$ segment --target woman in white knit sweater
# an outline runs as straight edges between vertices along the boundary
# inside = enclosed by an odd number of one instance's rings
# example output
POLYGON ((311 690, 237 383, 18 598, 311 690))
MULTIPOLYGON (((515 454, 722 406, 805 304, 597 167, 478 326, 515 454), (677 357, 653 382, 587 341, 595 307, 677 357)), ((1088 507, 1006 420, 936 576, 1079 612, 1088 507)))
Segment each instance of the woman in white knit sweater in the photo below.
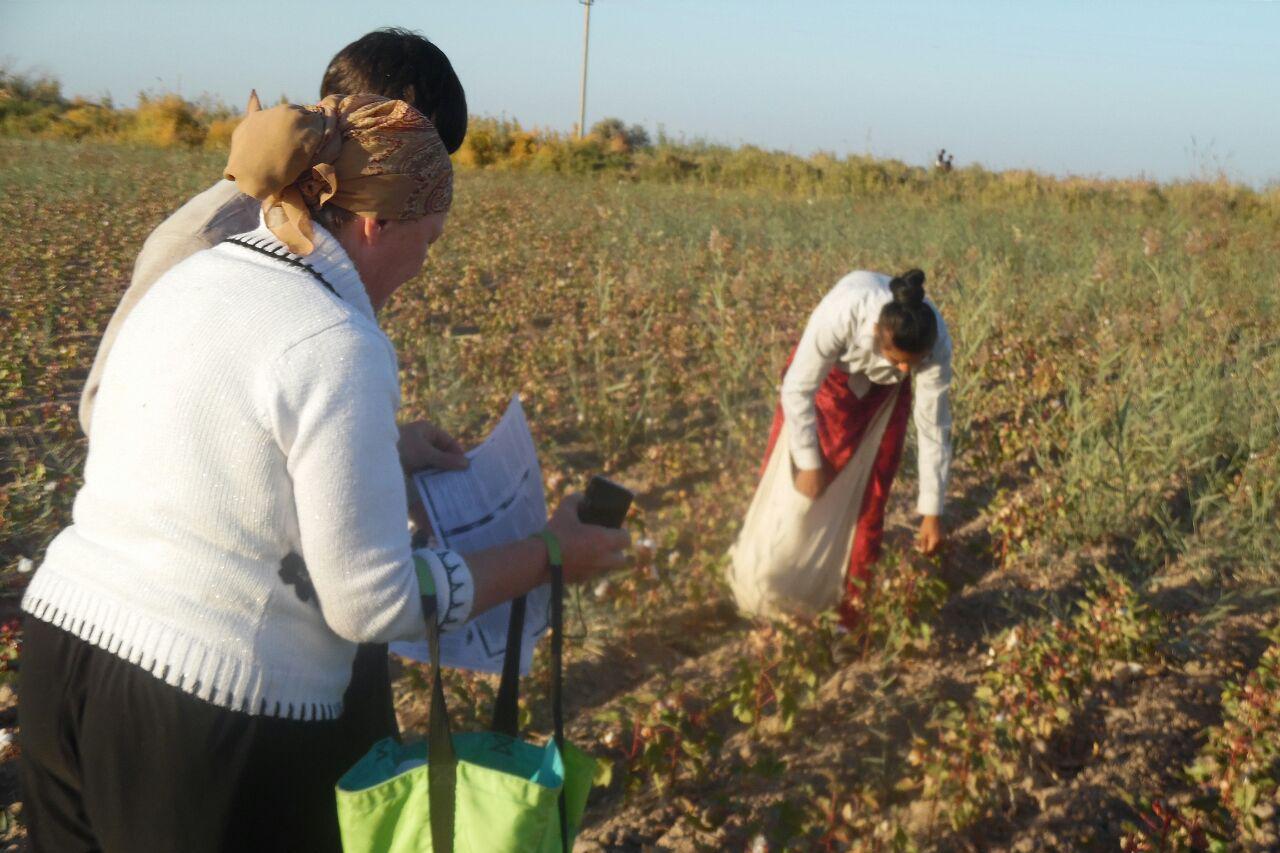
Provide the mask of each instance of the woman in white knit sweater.
MULTIPOLYGON (((337 722, 357 643, 419 638, 424 633, 421 596, 433 595, 442 629, 453 629, 484 609, 529 591, 547 578, 547 547, 537 538, 465 557, 448 551, 411 550, 404 485, 397 454, 398 375, 395 353, 375 318, 397 287, 417 274, 444 226, 453 180, 447 153, 430 123, 406 103, 370 96, 330 97, 314 108, 283 106, 250 114, 234 136, 226 175, 263 203, 263 226, 189 258, 159 280, 123 325, 99 389, 84 486, 76 498, 72 524, 54 540, 23 601, 28 618, 21 691, 24 803, 35 850, 338 850, 332 785, 366 745, 343 744, 337 722)), ((557 510, 548 527, 561 542, 566 579, 581 581, 621 564, 629 535, 578 523, 573 499, 557 510)))

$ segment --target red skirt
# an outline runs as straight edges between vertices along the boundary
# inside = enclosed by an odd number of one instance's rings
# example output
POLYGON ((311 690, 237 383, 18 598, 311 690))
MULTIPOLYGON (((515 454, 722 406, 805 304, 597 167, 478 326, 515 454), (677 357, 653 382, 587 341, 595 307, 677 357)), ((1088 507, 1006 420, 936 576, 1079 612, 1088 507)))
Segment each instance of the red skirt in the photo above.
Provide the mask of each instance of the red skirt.
MULTIPOLYGON (((880 442, 859 514, 847 571, 844 597, 840 606, 841 622, 852 628, 861 613, 862 592, 870 581, 870 570, 881 554, 885 512, 891 487, 901 461, 911 409, 912 397, 911 383, 908 378, 901 383, 890 418, 880 442)), ((872 383, 865 396, 859 399, 849 386, 849 374, 834 366, 815 395, 818 436, 824 467, 832 479, 841 471, 857 449, 876 414, 892 399, 895 386, 872 383)), ((762 468, 767 464, 776 444, 784 419, 782 407, 777 405, 762 468)))

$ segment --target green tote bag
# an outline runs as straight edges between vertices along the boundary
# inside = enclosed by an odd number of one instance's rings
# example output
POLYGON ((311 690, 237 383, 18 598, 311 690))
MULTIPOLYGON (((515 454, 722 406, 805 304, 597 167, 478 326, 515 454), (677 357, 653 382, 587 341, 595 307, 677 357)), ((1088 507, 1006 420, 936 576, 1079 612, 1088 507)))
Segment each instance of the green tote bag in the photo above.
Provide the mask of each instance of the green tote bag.
POLYGON ((535 853, 567 853, 572 847, 596 769, 596 761, 564 740, 562 694, 563 575, 557 558, 552 567, 551 625, 552 629, 552 706, 555 736, 540 747, 517 737, 519 661, 526 599, 513 601, 504 666, 490 731, 451 734, 439 666, 439 633, 432 597, 424 597, 433 680, 427 743, 402 743, 390 738, 382 740, 338 781, 336 796, 342 841, 345 853, 497 853, 524 851, 535 853))

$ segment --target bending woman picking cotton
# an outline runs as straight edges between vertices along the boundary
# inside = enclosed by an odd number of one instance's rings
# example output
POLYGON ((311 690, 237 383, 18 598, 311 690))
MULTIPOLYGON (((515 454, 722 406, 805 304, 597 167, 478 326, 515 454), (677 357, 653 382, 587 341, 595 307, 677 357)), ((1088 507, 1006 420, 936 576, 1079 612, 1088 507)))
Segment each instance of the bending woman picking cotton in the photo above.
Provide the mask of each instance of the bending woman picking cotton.
POLYGON ((897 277, 859 270, 840 280, 815 309, 786 369, 759 486, 731 555, 730 581, 740 608, 760 615, 813 614, 839 604, 842 623, 852 628, 858 617, 862 592, 880 553, 886 504, 902 456, 909 419, 916 424, 919 453, 919 549, 933 554, 945 539, 941 516, 951 456, 950 431, 951 340, 941 315, 924 294, 925 273, 915 269, 897 277))

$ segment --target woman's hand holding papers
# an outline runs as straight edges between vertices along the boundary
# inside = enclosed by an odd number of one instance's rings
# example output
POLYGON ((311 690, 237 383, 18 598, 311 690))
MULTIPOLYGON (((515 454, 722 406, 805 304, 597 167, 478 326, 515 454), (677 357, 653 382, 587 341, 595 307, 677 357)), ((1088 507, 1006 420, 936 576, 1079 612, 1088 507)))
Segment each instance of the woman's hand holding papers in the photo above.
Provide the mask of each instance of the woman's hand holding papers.
POLYGON ((398 448, 402 467, 407 475, 427 469, 452 470, 466 470, 469 462, 460 443, 441 427, 424 420, 400 425, 398 448))

